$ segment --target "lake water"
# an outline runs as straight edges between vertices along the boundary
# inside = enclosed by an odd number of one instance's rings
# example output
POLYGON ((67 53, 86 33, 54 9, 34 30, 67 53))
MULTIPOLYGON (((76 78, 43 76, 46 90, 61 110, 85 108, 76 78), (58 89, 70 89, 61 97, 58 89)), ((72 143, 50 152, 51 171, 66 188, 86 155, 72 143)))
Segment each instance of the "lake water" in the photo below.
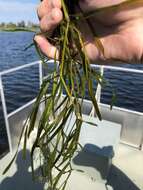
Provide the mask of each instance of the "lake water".
MULTIPOLYGON (((38 84, 39 86, 38 77, 38 69, 37 67, 33 67, 29 69, 25 69, 21 71, 15 72, 10 75, 6 75, 2 78, 4 86, 4 90, 5 94, 7 107, 8 109, 8 113, 19 107, 25 103, 29 101, 35 97, 38 91, 38 84)), ((28 51, 24 51, 25 47, 26 47, 32 42, 33 34, 34 33, 22 32, 18 32, 14 33, 8 32, 0 32, 0 71, 6 70, 14 67, 29 63, 33 61, 38 60, 38 56, 37 56, 35 51, 34 48, 30 48, 28 51)), ((3 115, 1 107, 1 98, 0 101, 0 152, 1 154, 3 145, 5 149, 6 143, 6 138, 7 140, 6 133, 4 123, 3 115)))
MULTIPOLYGON (((19 107, 26 103, 32 99, 37 95, 39 87, 38 74, 38 67, 34 65, 34 67, 20 71, 12 73, 11 75, 7 75, 2 78, 4 86, 7 108, 9 113, 19 107)), ((38 60, 38 57, 36 53, 34 48, 31 48, 26 51, 23 49, 28 46, 32 41, 33 33, 25 32, 17 32, 13 33, 9 32, 0 32, 0 71, 1 71, 18 66, 32 62, 38 60)), ((143 112, 143 77, 141 74, 137 75, 138 74, 124 73, 124 72, 105 70, 105 78, 110 82, 110 86, 116 91, 117 100, 115 104, 117 106, 141 112, 143 112)), ((0 154, 1 152, 1 144, 6 144, 6 134, 1 106, 1 98, 0 100, 0 154)), ((110 104, 111 100, 111 87, 107 86, 102 91, 101 102, 110 104)), ((121 66, 128 67, 143 70, 143 64, 134 64, 132 65, 124 64, 121 66)))

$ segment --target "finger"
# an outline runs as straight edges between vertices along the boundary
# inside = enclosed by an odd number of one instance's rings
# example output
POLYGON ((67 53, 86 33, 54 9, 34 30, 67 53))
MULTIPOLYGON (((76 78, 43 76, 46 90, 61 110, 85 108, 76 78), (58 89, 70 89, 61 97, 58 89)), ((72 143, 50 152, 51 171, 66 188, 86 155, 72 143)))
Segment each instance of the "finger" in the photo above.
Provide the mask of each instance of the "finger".
POLYGON ((142 1, 134 1, 127 4, 127 2, 124 0, 106 0, 108 1, 102 0, 80 0, 79 2, 81 9, 85 12, 92 11, 92 10, 94 11, 100 8, 107 7, 107 8, 100 12, 100 11, 95 14, 93 18, 101 22, 106 26, 110 26, 114 24, 119 24, 122 22, 129 21, 127 20, 133 19, 139 17, 142 13, 142 1), (120 5, 118 8, 108 9, 109 6, 110 7, 115 5, 119 5, 120 3, 120 5), (122 4, 122 7, 121 4, 121 3, 125 3, 126 2, 126 4, 122 4), (134 10, 136 9, 137 11, 134 10))
POLYGON ((61 1, 59 0, 44 0, 43 2, 42 0, 42 4, 41 2, 37 9, 38 16, 40 20, 43 16, 44 16, 51 12, 53 8, 57 8, 61 9, 61 1))
POLYGON ((142 54, 142 49, 140 45, 138 45, 142 43, 143 42, 139 43, 139 39, 135 38, 130 37, 130 33, 128 33, 128 38, 126 34, 118 33, 120 34, 115 34, 107 36, 101 39, 105 50, 105 55, 107 59, 118 59, 123 61, 132 62, 141 58, 142 54))
POLYGON ((121 34, 115 34, 104 37, 101 37, 100 40, 104 48, 104 56, 101 52, 97 47, 93 40, 86 44, 86 51, 92 63, 93 62, 99 60, 103 61, 110 60, 121 60, 125 62, 130 62, 130 63, 137 60, 140 60, 142 56, 142 48, 140 48, 140 47, 133 38, 130 38, 130 39, 125 36, 121 34), (129 44, 129 39, 130 41, 130 47, 129 44))
POLYGON ((44 15, 45 15, 49 13, 52 9, 52 7, 51 0, 43 0, 39 5, 37 9, 37 13, 40 20, 44 15))
POLYGON ((119 4, 125 1, 126 0, 113 0, 115 1, 111 0, 105 0, 107 1, 103 0, 80 0, 79 3, 81 7, 84 11, 88 11, 95 10, 99 8, 107 7, 119 4))
POLYGON ((100 38, 100 43, 101 41, 103 48, 104 46, 104 56, 98 47, 97 46, 94 39, 93 39, 86 44, 86 51, 89 58, 92 62, 98 60, 102 60, 100 61, 111 59, 118 59, 126 61, 127 57, 129 58, 128 48, 127 48, 125 43, 121 37, 117 35, 111 35, 106 37, 100 38))
POLYGON ((61 0, 52 0, 52 4, 53 8, 57 8, 61 9, 62 5, 61 4, 61 0))
POLYGON ((59 52, 57 48, 48 42, 48 41, 45 37, 41 35, 36 35, 38 36, 35 36, 34 40, 35 40, 41 50, 48 58, 53 58, 51 59, 56 58, 58 61, 59 56, 59 52))
POLYGON ((40 23, 40 27, 43 32, 48 31, 50 31, 54 29, 61 21, 63 17, 62 12, 59 8, 53 8, 51 12, 52 13, 47 14, 41 19, 40 23))

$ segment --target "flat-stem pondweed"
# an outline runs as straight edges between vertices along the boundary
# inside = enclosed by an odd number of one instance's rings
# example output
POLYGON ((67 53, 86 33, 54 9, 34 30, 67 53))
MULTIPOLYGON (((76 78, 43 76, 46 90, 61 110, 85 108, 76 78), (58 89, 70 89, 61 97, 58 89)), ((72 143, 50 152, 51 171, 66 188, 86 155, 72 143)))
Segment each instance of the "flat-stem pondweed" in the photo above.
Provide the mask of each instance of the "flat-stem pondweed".
MULTIPOLYGON (((79 144, 78 143, 80 132, 83 120, 82 113, 83 101, 86 95, 90 98, 97 115, 100 120, 101 116, 95 96, 95 91, 93 87, 93 81, 95 80, 102 85, 103 80, 99 73, 91 68, 89 59, 88 59, 84 45, 84 40, 77 26, 79 20, 82 19, 86 20, 92 32, 92 27, 88 21, 88 18, 92 17, 96 13, 102 11, 126 8, 128 4, 133 7, 135 3, 140 3, 140 1, 130 0, 127 1, 115 6, 98 9, 89 13, 75 13, 74 8, 78 1, 74 0, 61 0, 62 3, 63 19, 57 28, 52 37, 50 37, 45 32, 44 34, 52 43, 58 47, 60 53, 59 56, 59 62, 56 61, 56 52, 55 55, 55 61, 56 69, 44 80, 32 111, 26 122, 21 135, 19 144, 23 135, 24 137, 24 142, 23 155, 25 156, 27 141, 35 127, 37 131, 36 137, 31 150, 31 164, 34 178, 34 155, 35 149, 41 164, 40 169, 41 172, 38 177, 46 181, 48 185, 47 190, 64 190, 68 180, 72 171, 71 160, 79 144), (38 113, 40 105, 44 105, 44 109, 39 119, 37 120, 38 113), (75 120, 71 126, 70 122, 70 118, 73 114, 75 120), (49 86, 52 92, 47 93, 49 90, 49 86), (65 96, 62 96, 62 92, 64 92, 65 96)), ((95 42, 100 52, 104 55, 104 49, 100 41, 96 35, 95 38, 95 42)), ((46 63, 48 59, 41 52, 37 45, 35 44, 38 53, 43 63, 46 63)), ((16 156, 18 151, 17 151, 13 159, 4 172, 5 173, 9 168, 16 156)))

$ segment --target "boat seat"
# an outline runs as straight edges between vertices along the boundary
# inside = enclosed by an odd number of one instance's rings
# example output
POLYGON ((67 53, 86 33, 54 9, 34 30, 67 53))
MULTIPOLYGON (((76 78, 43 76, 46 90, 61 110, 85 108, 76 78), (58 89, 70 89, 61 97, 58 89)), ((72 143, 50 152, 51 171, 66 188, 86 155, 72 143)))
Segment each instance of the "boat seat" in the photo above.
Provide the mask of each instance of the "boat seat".
MULTIPOLYGON (((83 115, 83 120, 87 122, 82 123, 81 133, 80 135, 79 142, 83 148, 78 148, 72 160, 72 168, 79 171, 79 170, 82 171, 89 176, 94 180, 103 181, 101 182, 106 182, 107 177, 112 163, 112 158, 114 157, 116 150, 116 148, 119 142, 120 138, 121 126, 120 124, 111 122, 104 120, 101 121, 97 118, 85 115, 83 115)), ((73 115, 68 124, 68 128, 70 131, 70 126, 74 125, 75 117, 73 115)))

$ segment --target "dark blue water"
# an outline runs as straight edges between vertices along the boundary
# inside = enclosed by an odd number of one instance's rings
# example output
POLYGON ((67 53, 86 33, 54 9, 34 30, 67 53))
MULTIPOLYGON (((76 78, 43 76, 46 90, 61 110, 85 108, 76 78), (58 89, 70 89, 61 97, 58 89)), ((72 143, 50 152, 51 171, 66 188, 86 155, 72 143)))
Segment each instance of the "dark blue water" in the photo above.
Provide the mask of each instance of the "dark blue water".
MULTIPOLYGON (((7 108, 8 113, 23 105, 34 98, 37 94, 39 89, 38 72, 38 68, 37 66, 33 66, 33 67, 22 70, 8 74, 3 77, 2 78, 3 82, 7 108)), ((0 71, 6 70, 11 68, 32 62, 38 60, 38 57, 36 53, 34 48, 31 48, 26 51, 24 51, 25 47, 26 47, 32 42, 33 34, 34 33, 20 32, 13 33, 9 32, 0 32, 0 71)), ((3 115, 1 101, 1 97, 0 100, 0 155, 3 150, 7 148, 7 138, 6 131, 4 123, 4 119, 3 115)))
MULTIPOLYGON (((102 90, 101 102, 108 104, 111 104, 112 88, 116 93, 117 100, 114 105, 129 109, 141 112, 143 112, 143 77, 140 73, 139 75, 135 74, 128 73, 116 71, 105 70, 105 77, 109 84, 102 90)), ((4 89, 8 111, 8 113, 23 105, 34 98, 37 95, 39 87, 38 68, 36 65, 31 68, 25 69, 21 71, 15 72, 9 75, 5 75, 2 79, 3 79, 4 89)), ((17 32, 13 33, 9 32, 0 32, 0 71, 1 71, 18 66, 32 62, 38 60, 38 57, 34 48, 31 48, 26 51, 23 49, 28 46, 32 41, 33 33, 23 32, 17 32)), ((6 144, 7 139, 2 110, 1 107, 1 98, 0 101, 0 153, 1 151, 1 144, 6 144)), ((143 64, 137 64, 129 65, 121 64, 120 66, 138 69, 143 70, 143 64)))
POLYGON ((9 32, 0 32, 0 71, 14 67, 24 64, 37 60, 37 56, 33 48, 28 49, 28 51, 24 51, 25 47, 26 47, 32 42, 33 34, 34 33, 26 32, 17 32, 13 33, 9 32))
MULTIPOLYGON (((112 92, 115 91, 116 96, 116 100, 114 105, 120 107, 136 111, 141 112, 143 112, 143 74, 128 73, 124 72, 107 70, 105 72, 105 78, 109 83, 102 91, 101 102, 108 104, 111 104, 111 100, 112 92)), ((140 69, 143 69, 143 66, 140 66, 140 69)), ((135 64, 133 68, 137 68, 135 64)))

